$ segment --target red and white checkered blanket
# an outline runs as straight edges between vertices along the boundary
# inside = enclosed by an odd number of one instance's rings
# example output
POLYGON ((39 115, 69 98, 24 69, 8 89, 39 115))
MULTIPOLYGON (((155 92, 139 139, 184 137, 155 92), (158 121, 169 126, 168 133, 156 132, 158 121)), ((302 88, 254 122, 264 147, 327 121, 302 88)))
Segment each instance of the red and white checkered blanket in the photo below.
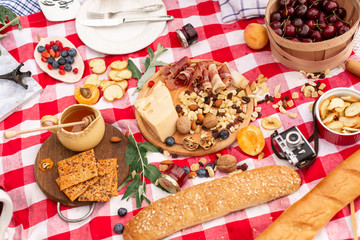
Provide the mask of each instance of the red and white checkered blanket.
MULTIPOLYGON (((56 211, 56 203, 46 197, 39 188, 34 177, 34 161, 42 143, 50 136, 50 132, 33 132, 10 140, 0 139, 0 186, 4 187, 14 202, 14 214, 8 230, 11 239, 122 239, 122 236, 115 233, 112 229, 116 223, 126 224, 138 211, 134 198, 127 202, 121 200, 124 189, 119 192, 120 196, 111 198, 110 202, 96 204, 94 212, 88 219, 79 223, 68 223, 61 220, 56 211), (128 213, 123 219, 116 214, 119 207, 127 207, 128 213)), ((243 39, 243 31, 246 25, 252 22, 264 23, 263 19, 242 20, 231 24, 222 24, 218 1, 169 1, 164 2, 169 14, 175 16, 175 20, 169 22, 163 34, 151 45, 153 49, 160 43, 169 49, 160 59, 165 62, 171 63, 186 55, 192 58, 213 59, 220 62, 228 62, 252 82, 261 73, 268 77, 268 85, 272 90, 276 85, 281 84, 280 92, 285 96, 295 91, 300 92, 301 86, 309 81, 301 73, 291 70, 276 62, 271 54, 269 46, 260 51, 254 51, 248 48, 243 39), (176 37, 175 30, 190 22, 196 29, 199 35, 199 42, 186 49, 181 47, 176 37)), ((25 63, 25 67, 32 71, 34 77, 44 89, 40 95, 27 103, 22 108, 0 123, 0 131, 9 130, 24 130, 40 126, 40 118, 45 115, 57 115, 70 105, 75 104, 74 89, 82 84, 83 80, 75 84, 67 84, 54 80, 39 69, 33 58, 33 52, 38 40, 38 36, 65 36, 78 48, 86 66, 84 77, 91 73, 87 63, 91 59, 98 57, 105 59, 107 65, 116 60, 123 60, 131 57, 138 66, 142 58, 146 56, 146 49, 128 55, 106 56, 90 49, 83 44, 76 33, 74 20, 58 23, 47 21, 41 12, 21 19, 24 29, 20 31, 13 29, 7 30, 8 36, 0 42, 17 60, 25 63)), ((167 238, 172 240, 187 239, 254 239, 282 213, 285 209, 304 195, 340 163, 359 148, 360 143, 350 146, 336 146, 320 138, 319 158, 307 169, 297 171, 303 180, 299 190, 292 195, 258 206, 232 213, 226 216, 176 233, 167 238)), ((123 99, 111 103, 102 99, 95 105, 101 112, 106 122, 120 129, 125 133, 129 124, 135 134, 136 141, 146 141, 138 130, 134 114, 133 104, 136 98, 132 93, 137 85, 133 78, 129 83, 129 89, 123 99)), ((289 111, 298 113, 298 118, 292 119, 279 113, 268 104, 262 104, 262 116, 278 116, 283 124, 283 130, 296 124, 307 138, 314 131, 309 106, 315 99, 301 97, 294 100, 295 104, 289 111)), ((349 207, 346 207, 335 216, 318 235, 315 239, 349 239, 353 238, 349 207)), ((220 152, 233 154, 239 162, 248 164, 249 169, 275 164, 288 165, 286 161, 278 160, 272 151, 269 137, 272 132, 262 129, 266 138, 265 157, 261 160, 245 155, 236 144, 220 152)), ((327 86, 324 91, 337 87, 348 87, 360 90, 360 80, 340 67, 332 70, 330 76, 322 80, 327 86)), ((63 214, 71 219, 85 215, 89 207, 62 207, 63 214)), ((148 198, 152 201, 169 195, 148 182, 147 187, 148 198)), ((188 166, 198 161, 200 157, 180 158, 172 160, 180 166, 188 166)), ((165 159, 161 153, 148 154, 149 162, 156 164, 165 159)), ((197 178, 186 182, 185 188, 211 179, 197 178)), ((360 203, 358 198, 355 202, 358 220, 360 222, 360 203)), ((217 157, 213 154, 205 156, 209 162, 217 157)), ((251 124, 260 127, 260 118, 251 124)), ((216 172, 215 178, 223 177, 224 173, 216 172)), ((360 60, 356 55, 352 55, 352 59, 360 60)))

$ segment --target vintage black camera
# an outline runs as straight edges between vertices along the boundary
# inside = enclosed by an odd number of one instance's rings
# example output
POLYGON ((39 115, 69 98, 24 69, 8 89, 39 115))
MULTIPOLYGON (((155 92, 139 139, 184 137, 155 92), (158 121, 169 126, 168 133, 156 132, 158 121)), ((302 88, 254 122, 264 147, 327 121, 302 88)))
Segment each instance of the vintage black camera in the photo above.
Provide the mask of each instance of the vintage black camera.
POLYGON ((294 126, 280 133, 276 131, 272 134, 271 138, 274 139, 278 146, 277 149, 273 144, 272 140, 272 145, 274 153, 278 155, 282 156, 282 159, 287 159, 291 164, 295 165, 300 168, 307 167, 308 163, 313 161, 314 157, 316 157, 316 153, 305 137, 303 135, 296 126, 294 126))

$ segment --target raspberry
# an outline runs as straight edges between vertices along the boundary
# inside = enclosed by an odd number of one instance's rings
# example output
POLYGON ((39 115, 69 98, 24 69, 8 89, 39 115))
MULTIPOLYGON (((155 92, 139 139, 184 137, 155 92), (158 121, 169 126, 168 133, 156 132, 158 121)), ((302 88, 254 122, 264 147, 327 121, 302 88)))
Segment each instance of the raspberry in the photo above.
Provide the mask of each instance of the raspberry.
POLYGON ((61 69, 59 71, 60 76, 61 75, 65 75, 65 70, 61 69))
POLYGON ((63 46, 62 45, 58 45, 59 52, 63 51, 63 46))
POLYGON ((77 74, 78 72, 78 68, 74 68, 73 71, 74 74, 77 74))
POLYGON ((48 64, 47 66, 49 70, 50 68, 50 70, 53 69, 53 68, 52 64, 48 64))
POLYGON ((52 46, 56 43, 54 41, 50 41, 50 46, 52 46))
POLYGON ((64 47, 63 50, 68 51, 70 48, 71 47, 64 47))
POLYGON ((58 40, 56 40, 55 43, 56 44, 59 46, 62 46, 62 42, 61 42, 58 40))
POLYGON ((55 52, 52 48, 51 50, 50 48, 49 53, 51 57, 55 57, 55 52))
POLYGON ((64 65, 60 65, 59 67, 62 71, 64 69, 64 65))
POLYGON ((40 59, 44 62, 47 62, 47 59, 44 57, 43 57, 40 59))
POLYGON ((46 44, 45 47, 46 50, 50 50, 51 48, 50 44, 46 44))
POLYGON ((55 53, 55 56, 56 58, 60 56, 60 51, 59 51, 55 53))
POLYGON ((151 87, 154 85, 154 81, 149 81, 148 86, 151 87))
POLYGON ((43 51, 41 54, 42 57, 49 58, 50 56, 49 52, 47 51, 43 51))

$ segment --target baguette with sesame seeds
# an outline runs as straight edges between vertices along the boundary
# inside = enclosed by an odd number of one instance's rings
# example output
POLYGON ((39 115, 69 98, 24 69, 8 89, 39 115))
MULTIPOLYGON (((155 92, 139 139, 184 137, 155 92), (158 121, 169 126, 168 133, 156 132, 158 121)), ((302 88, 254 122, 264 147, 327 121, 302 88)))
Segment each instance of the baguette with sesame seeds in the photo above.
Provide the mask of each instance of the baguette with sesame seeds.
POLYGON ((158 200, 143 209, 126 224, 123 235, 125 240, 153 240, 163 238, 183 229, 208 221, 224 216, 232 212, 258 205, 285 196, 294 192, 300 187, 301 180, 298 174, 291 168, 283 166, 268 166, 234 174, 190 187, 177 193, 158 200))

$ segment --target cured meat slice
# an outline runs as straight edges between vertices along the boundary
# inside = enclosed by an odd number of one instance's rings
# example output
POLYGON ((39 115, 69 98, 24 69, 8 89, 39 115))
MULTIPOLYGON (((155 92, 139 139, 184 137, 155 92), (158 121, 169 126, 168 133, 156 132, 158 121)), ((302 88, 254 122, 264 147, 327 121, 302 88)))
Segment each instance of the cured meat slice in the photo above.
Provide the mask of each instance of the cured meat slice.
POLYGON ((217 68, 215 64, 210 64, 209 67, 209 74, 211 81, 212 87, 212 91, 214 94, 218 94, 221 90, 225 89, 226 87, 224 83, 221 79, 218 72, 217 68))
POLYGON ((227 88, 231 86, 233 79, 230 71, 228 67, 227 63, 223 63, 218 70, 220 78, 221 78, 224 83, 226 87, 227 88))
POLYGON ((206 91, 210 91, 212 89, 212 85, 210 81, 209 74, 208 68, 207 70, 203 62, 199 62, 198 65, 201 70, 203 74, 203 76, 201 84, 203 90, 206 91))
POLYGON ((165 66, 162 72, 162 74, 168 78, 168 79, 175 78, 180 72, 184 70, 190 65, 190 61, 188 57, 186 56, 185 56, 177 62, 173 64, 170 67, 169 65, 165 66))
POLYGON ((202 70, 199 66, 199 63, 197 63, 195 69, 195 70, 190 80, 190 81, 192 84, 194 88, 195 89, 201 90, 200 89, 202 88, 201 84, 203 80, 203 74, 202 70))
POLYGON ((195 68, 193 67, 187 67, 187 68, 179 73, 175 78, 175 83, 181 87, 188 86, 190 82, 190 80, 192 76, 195 71, 195 68))

